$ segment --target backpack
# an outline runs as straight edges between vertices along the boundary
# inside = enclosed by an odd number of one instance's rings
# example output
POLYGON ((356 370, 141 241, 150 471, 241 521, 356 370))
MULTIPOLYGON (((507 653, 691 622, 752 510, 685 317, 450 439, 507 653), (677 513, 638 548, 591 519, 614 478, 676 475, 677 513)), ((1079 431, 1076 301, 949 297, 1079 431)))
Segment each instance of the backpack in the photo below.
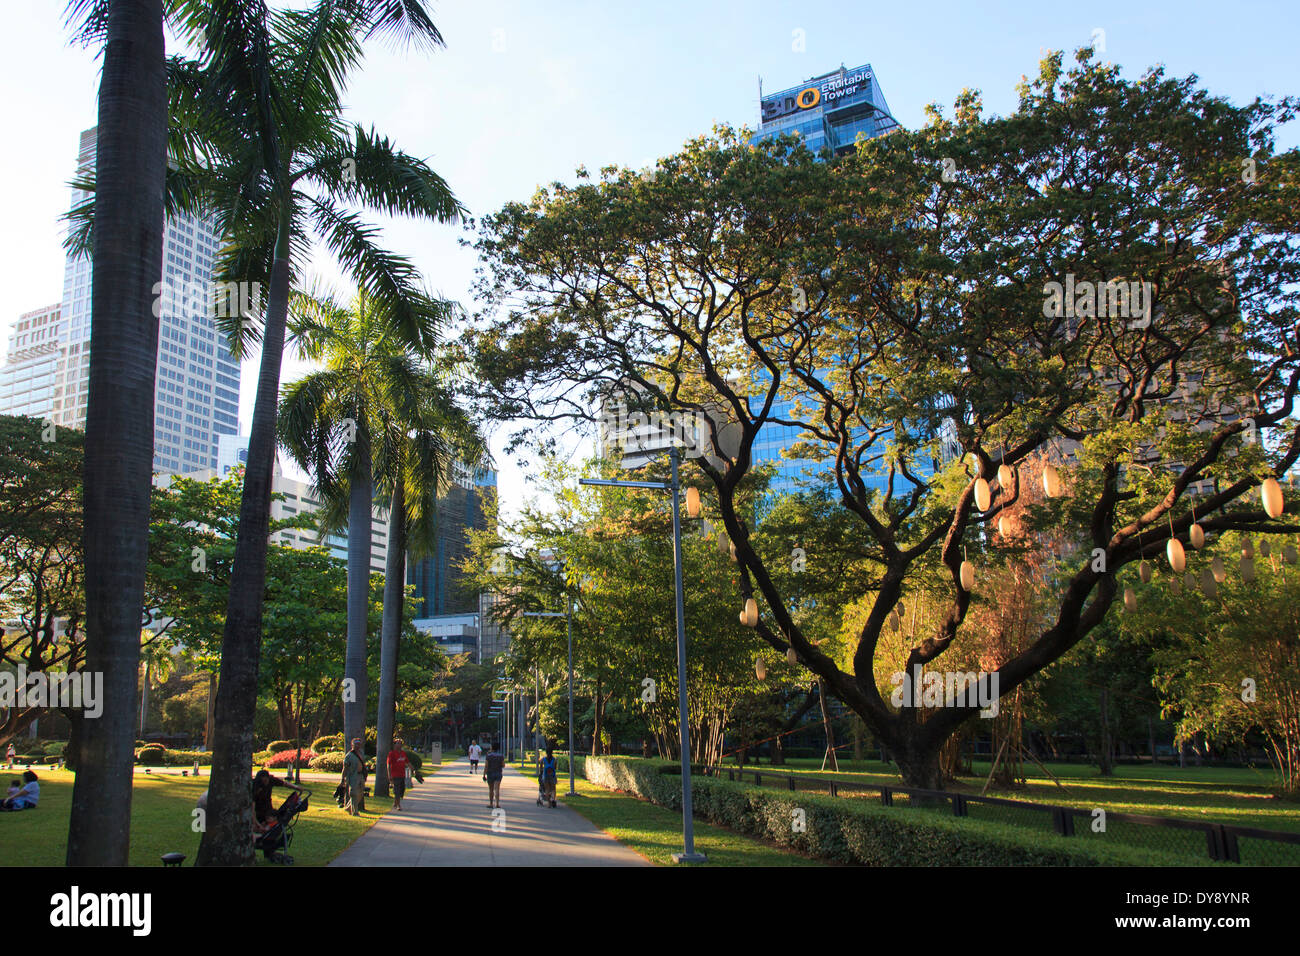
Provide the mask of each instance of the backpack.
POLYGON ((541 771, 542 779, 547 782, 554 782, 556 779, 556 769, 557 763, 554 757, 548 757, 542 759, 542 769, 541 771))

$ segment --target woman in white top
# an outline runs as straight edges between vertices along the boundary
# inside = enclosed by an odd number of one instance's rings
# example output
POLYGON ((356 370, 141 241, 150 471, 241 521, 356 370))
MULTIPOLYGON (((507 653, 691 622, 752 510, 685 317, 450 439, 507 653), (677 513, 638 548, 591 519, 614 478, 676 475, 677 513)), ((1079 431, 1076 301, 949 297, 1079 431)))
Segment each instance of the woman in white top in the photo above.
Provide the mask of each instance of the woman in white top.
POLYGON ((17 794, 4 800, 2 808, 6 811, 13 811, 34 808, 38 805, 40 790, 37 775, 28 769, 23 776, 24 784, 17 794))

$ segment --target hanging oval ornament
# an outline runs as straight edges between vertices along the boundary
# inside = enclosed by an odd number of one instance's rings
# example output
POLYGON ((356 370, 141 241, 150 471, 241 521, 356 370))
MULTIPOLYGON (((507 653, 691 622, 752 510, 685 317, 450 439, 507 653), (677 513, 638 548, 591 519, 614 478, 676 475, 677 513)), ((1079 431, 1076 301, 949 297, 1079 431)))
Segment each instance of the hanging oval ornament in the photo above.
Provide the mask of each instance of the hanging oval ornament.
POLYGON ((752 598, 748 598, 745 603, 744 610, 741 616, 742 623, 751 628, 756 627, 758 622, 758 612, 756 600, 752 598))
POLYGON ((1189 537, 1192 547, 1199 550, 1204 547, 1205 539, 1204 530, 1198 523, 1194 523, 1189 530, 1189 537))
POLYGON ((999 466, 997 474, 1000 487, 1009 494, 1014 481, 1014 474, 1010 466, 1003 464, 999 466))
POLYGON ((1247 538, 1242 549, 1242 557, 1248 559, 1253 559, 1254 555, 1254 547, 1251 539, 1247 538))
POLYGON ((974 495, 977 508, 982 512, 987 511, 991 504, 991 489, 988 481, 982 477, 976 479, 974 487, 974 495))
POLYGON ((1261 497, 1266 512, 1271 519, 1280 517, 1284 509, 1283 493, 1279 482, 1274 478, 1270 477, 1261 484, 1261 497))
POLYGON ((733 542, 729 546, 729 551, 730 557, 733 562, 738 562, 738 556, 736 548, 733 542))
POLYGON ((792 645, 787 649, 786 656, 787 662, 791 665, 796 665, 798 662, 798 654, 792 645))
POLYGON ((1180 596, 1183 590, 1182 580, 1176 576, 1172 576, 1170 579, 1169 586, 1170 592, 1172 596, 1176 597, 1180 596))
POLYGON ((1061 491, 1061 479, 1057 468, 1051 464, 1047 464, 1044 468, 1042 476, 1042 481, 1045 494, 1049 497, 1055 498, 1059 496, 1061 491))
POLYGON ((755 673, 758 680, 765 680, 767 674, 766 665, 763 659, 761 658, 756 659, 755 668, 755 673))
POLYGON ((1261 540, 1258 550, 1261 557, 1268 558, 1271 552, 1271 546, 1266 538, 1261 540))
POLYGON ((1146 560, 1142 560, 1139 565, 1139 576, 1142 583, 1149 584, 1152 578, 1152 570, 1150 564, 1146 560))
POLYGON ((1184 586, 1189 593, 1197 587, 1197 580, 1195 575, 1191 571, 1187 571, 1183 578, 1184 586))
POLYGON ((1287 544, 1283 550, 1283 559, 1288 564, 1295 565, 1300 556, 1295 545, 1291 544, 1287 544))
POLYGON ((973 564, 968 560, 964 560, 960 567, 960 582, 963 589, 967 591, 973 591, 975 576, 975 569, 973 564))
POLYGON ((1136 595, 1132 588, 1126 586, 1123 596, 1123 602, 1126 609, 1130 612, 1136 611, 1136 595))
POLYGON ((724 556, 729 556, 731 551, 730 543, 727 535, 724 530, 720 529, 716 540, 716 547, 719 553, 724 556))
POLYGON ((1167 557, 1171 567, 1176 572, 1182 572, 1186 566, 1186 558, 1184 549, 1180 541, 1175 538, 1171 538, 1167 545, 1167 557))
POLYGON ((901 623, 898 612, 895 609, 890 611, 889 621, 892 630, 896 632, 900 630, 901 623))
POLYGON ((1216 582, 1222 584, 1226 579, 1227 575, 1225 566, 1221 557, 1215 556, 1210 564, 1211 572, 1216 582))
POLYGON ((1206 597, 1213 598, 1217 596, 1218 584, 1216 577, 1211 568, 1202 568, 1200 583, 1202 590, 1206 597))
POLYGON ((1010 534, 1010 523, 1008 518, 1004 515, 999 517, 997 524, 999 535, 1004 538, 1009 538, 1010 534))
POLYGON ((1240 568, 1243 582, 1250 583, 1254 581, 1256 577, 1253 558, 1243 557, 1240 560, 1240 568))

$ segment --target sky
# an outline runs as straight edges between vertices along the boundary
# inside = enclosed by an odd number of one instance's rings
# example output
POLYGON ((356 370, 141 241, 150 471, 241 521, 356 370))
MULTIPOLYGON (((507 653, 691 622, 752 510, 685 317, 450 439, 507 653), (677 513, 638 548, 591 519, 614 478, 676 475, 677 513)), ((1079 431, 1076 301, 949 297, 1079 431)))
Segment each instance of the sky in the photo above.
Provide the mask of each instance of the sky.
MULTIPOLYGON (((759 81, 769 94, 843 66, 871 65, 894 115, 906 128, 921 126, 927 103, 950 104, 965 87, 982 91, 986 113, 1006 115, 1016 108, 1015 87, 1049 49, 1071 51, 1089 44, 1131 78, 1158 64, 1177 77, 1195 73, 1204 88, 1239 105, 1258 96, 1300 94, 1297 51, 1300 3, 1110 2, 1082 4, 980 2, 864 3, 859 0, 783 2, 610 2, 473 0, 428 3, 447 47, 430 54, 373 43, 348 92, 349 119, 374 127, 408 152, 429 160, 474 216, 489 213, 555 180, 572 181, 574 168, 615 164, 642 168, 720 123, 757 127, 759 81)), ((0 339, 6 343, 17 315, 59 300, 65 266, 61 245, 79 132, 96 124, 99 52, 68 44, 60 0, 25 0, 9 10, 10 40, 0 66, 11 137, 0 153, 0 193, 6 228, 0 231, 0 275, 6 295, 0 314, 0 339)), ((470 307, 476 255, 458 242, 468 234, 458 227, 379 219, 388 247, 412 257, 431 290, 470 307)), ((525 469, 498 453, 502 501, 511 512, 525 493, 525 469)), ((255 364, 244 364, 240 424, 247 433, 255 387, 255 364)), ((342 291, 344 282, 323 253, 308 272, 342 291)), ((1283 149, 1300 144, 1295 123, 1279 139, 1283 149)), ((290 358, 281 379, 290 382, 306 368, 290 358)))

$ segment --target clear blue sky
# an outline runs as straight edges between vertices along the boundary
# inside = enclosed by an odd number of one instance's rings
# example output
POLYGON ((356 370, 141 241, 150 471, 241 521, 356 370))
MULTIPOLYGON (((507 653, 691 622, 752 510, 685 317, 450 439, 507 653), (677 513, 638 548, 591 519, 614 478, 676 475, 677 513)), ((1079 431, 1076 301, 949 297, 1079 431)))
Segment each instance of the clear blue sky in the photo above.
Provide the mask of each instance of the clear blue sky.
MULTIPOLYGON (((571 178, 575 166, 644 165, 720 122, 757 125, 759 75, 770 92, 838 67, 871 63, 895 116, 907 127, 920 125, 927 102, 949 105, 962 88, 980 89, 988 112, 1011 112, 1021 74, 1034 75, 1046 49, 1075 50, 1104 30, 1104 60, 1117 62, 1131 77, 1158 63, 1177 76, 1196 72, 1205 88, 1241 104, 1260 94, 1300 93, 1300 5, 1292 2, 917 3, 805 2, 514 2, 431 3, 448 48, 431 55, 397 53, 376 44, 349 92, 352 117, 387 134, 408 151, 429 158, 475 215, 492 211, 508 200, 527 198, 540 183, 571 178), (803 31, 804 51, 794 50, 795 30, 803 31)), ((67 45, 58 0, 13 4, 6 55, 0 62, 11 138, 0 153, 0 182, 6 219, 0 263, 7 293, 0 320, 3 341, 18 313, 59 300, 63 271, 59 216, 66 211, 79 131, 95 124, 98 65, 93 52, 67 45)), ((393 222, 385 229, 389 245, 412 256, 437 292, 467 302, 475 257, 458 246, 456 229, 393 222)), ((522 491, 519 470, 502 460, 502 490, 510 498, 522 491)), ((245 368, 241 426, 248 427, 253 387, 253 370, 245 368)), ((1281 143, 1293 147, 1300 139, 1292 128, 1281 143)), ((286 380, 300 370, 289 362, 286 380)), ((336 279, 322 263, 321 277, 336 279)))

